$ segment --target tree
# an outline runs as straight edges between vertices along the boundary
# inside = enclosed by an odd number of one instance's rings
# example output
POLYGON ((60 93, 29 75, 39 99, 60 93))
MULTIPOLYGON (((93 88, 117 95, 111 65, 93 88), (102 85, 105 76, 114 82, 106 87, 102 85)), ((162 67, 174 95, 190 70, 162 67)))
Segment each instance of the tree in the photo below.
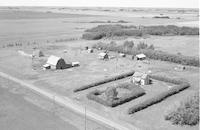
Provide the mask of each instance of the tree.
POLYGON ((113 100, 117 97, 118 93, 115 87, 108 87, 105 92, 105 94, 107 98, 108 99, 113 100))

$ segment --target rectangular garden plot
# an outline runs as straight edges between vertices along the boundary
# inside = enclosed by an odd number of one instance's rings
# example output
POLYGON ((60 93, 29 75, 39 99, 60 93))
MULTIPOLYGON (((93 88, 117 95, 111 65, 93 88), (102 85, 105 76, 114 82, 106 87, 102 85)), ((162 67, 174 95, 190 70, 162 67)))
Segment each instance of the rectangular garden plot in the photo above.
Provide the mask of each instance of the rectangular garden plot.
POLYGON ((135 85, 131 83, 123 83, 116 86, 109 87, 105 90, 97 90, 90 92, 87 96, 88 99, 93 100, 97 102, 106 106, 114 107, 130 101, 141 96, 145 94, 144 88, 143 90, 140 86, 135 85))
POLYGON ((191 86, 190 85, 188 82, 181 80, 179 80, 175 79, 162 76, 156 75, 150 75, 150 78, 156 80, 164 82, 169 83, 176 85, 177 86, 173 87, 166 91, 164 91, 152 97, 146 98, 146 99, 141 101, 137 104, 135 104, 131 107, 128 110, 128 114, 132 114, 139 111, 144 109, 150 106, 160 102, 168 97, 180 92, 181 91, 191 86))

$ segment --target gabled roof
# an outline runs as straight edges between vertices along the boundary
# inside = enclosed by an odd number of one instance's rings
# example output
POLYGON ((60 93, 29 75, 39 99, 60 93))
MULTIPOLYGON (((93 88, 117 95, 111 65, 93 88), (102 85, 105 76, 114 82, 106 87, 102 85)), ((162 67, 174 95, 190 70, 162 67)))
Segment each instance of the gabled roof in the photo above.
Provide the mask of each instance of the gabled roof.
POLYGON ((98 55, 102 57, 106 56, 108 54, 103 52, 98 54, 98 55))
POLYGON ((48 58, 47 63, 47 64, 56 66, 58 61, 62 58, 61 57, 57 57, 57 56, 52 55, 48 58))
POLYGON ((139 54, 137 55, 136 56, 136 57, 141 58, 145 58, 147 56, 143 54, 139 54))
POLYGON ((135 72, 133 75, 133 77, 142 78, 144 79, 145 78, 148 76, 147 74, 138 72, 135 72))

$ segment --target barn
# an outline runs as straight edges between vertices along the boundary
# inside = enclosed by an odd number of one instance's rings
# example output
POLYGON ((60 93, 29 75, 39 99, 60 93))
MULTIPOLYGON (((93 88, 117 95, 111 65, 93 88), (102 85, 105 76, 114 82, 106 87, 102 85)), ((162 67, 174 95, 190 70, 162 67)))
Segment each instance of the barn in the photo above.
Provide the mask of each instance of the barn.
POLYGON ((108 59, 109 58, 107 53, 103 52, 98 54, 99 59, 103 59, 101 60, 108 59))
POLYGON ((146 55, 142 54, 138 54, 137 56, 136 54, 136 59, 138 60, 142 60, 146 59, 146 55))
POLYGON ((72 66, 71 63, 66 63, 64 59, 63 58, 51 55, 48 59, 46 64, 48 64, 49 65, 51 69, 64 69, 68 68, 72 66))
POLYGON ((132 77, 132 82, 137 85, 148 85, 150 81, 149 79, 149 75, 145 73, 135 72, 132 77))

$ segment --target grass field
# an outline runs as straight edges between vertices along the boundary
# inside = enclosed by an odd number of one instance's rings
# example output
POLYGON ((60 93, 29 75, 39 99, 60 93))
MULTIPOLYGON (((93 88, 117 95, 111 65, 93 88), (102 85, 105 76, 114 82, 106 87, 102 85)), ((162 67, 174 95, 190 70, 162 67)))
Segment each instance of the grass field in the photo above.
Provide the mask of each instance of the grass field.
POLYGON ((6 89, 4 88, 8 87, 4 84, 8 84, 4 80, 0 79, 1 80, 0 91, 0 126, 2 130, 21 129, 19 130, 32 129, 36 129, 40 130, 44 129, 53 130, 57 129, 62 130, 68 129, 73 130, 79 130, 71 125, 65 122, 53 113, 50 112, 42 109, 25 100, 21 94, 14 93, 15 91, 10 92, 6 89))
MULTIPOLYGON (((85 46, 91 46, 98 42, 109 42, 113 40, 120 44, 127 40, 133 40, 136 45, 139 41, 143 41, 148 44, 153 44, 156 50, 161 50, 166 52, 175 54, 180 53, 184 55, 198 57, 199 51, 199 36, 155 36, 138 39, 131 37, 119 39, 104 39, 96 41, 91 41, 80 39, 81 36, 85 29, 97 26, 101 23, 92 23, 91 21, 120 21, 118 20, 130 21, 127 23, 123 23, 123 25, 159 25, 174 24, 180 22, 196 21, 199 19, 196 16, 198 12, 188 11, 188 13, 174 13, 173 11, 169 13, 170 19, 154 19, 151 17, 157 15, 161 12, 168 14, 166 10, 157 11, 153 10, 146 14, 145 11, 131 14, 130 10, 126 17, 122 11, 103 11, 98 9, 86 10, 79 8, 73 8, 59 9, 55 7, 50 8, 29 8, 25 7, 23 8, 15 9, 1 8, 0 13, 0 71, 4 72, 48 91, 52 91, 60 95, 68 97, 78 104, 87 106, 87 109, 95 112, 108 118, 132 124, 142 129, 158 130, 162 129, 167 130, 194 130, 198 129, 199 125, 193 127, 183 126, 175 126, 164 120, 164 116, 166 112, 171 106, 183 100, 186 96, 199 91, 199 67, 186 66, 185 71, 177 71, 173 69, 179 64, 155 60, 149 60, 150 64, 140 61, 132 60, 130 54, 125 58, 119 57, 118 53, 113 52, 109 52, 109 55, 116 56, 116 58, 105 61, 98 59, 98 53, 103 52, 100 50, 94 50, 94 53, 88 53, 84 50, 85 46), (104 90, 108 87, 116 85, 119 83, 130 81, 130 77, 100 85, 74 94, 73 90, 79 87, 126 72, 131 70, 146 72, 151 72, 151 74, 160 74, 168 77, 184 79, 191 84, 191 87, 178 94, 174 95, 159 103, 145 109, 132 115, 127 114, 128 108, 148 98, 167 90, 171 84, 166 83, 154 80, 152 85, 143 87, 148 94, 124 104, 118 106, 114 108, 106 107, 93 101, 87 99, 86 95, 95 89, 104 90), (62 57, 67 61, 79 61, 81 66, 62 70, 50 70, 44 71, 41 67, 46 61, 49 55, 54 55, 62 57), (31 54, 35 46, 44 52, 45 57, 33 59, 21 55, 16 51, 21 50, 27 53, 31 54), (22 43, 22 46, 15 46, 16 43, 22 43), (14 46, 6 46, 12 42, 14 46), (18 14, 14 14, 14 11, 19 11, 18 14), (99 15, 94 15, 96 12, 100 12, 99 15), (175 19, 180 16, 182 19, 175 19), (67 53, 63 52, 67 49, 67 53), (69 39, 74 38, 73 41, 69 39), (7 14, 13 14, 8 16, 7 14)), ((84 125, 83 118, 72 115, 68 111, 63 117, 68 117, 72 124, 78 120, 78 124, 79 130, 84 125)), ((100 126, 90 121, 91 128, 96 128, 100 126)), ((101 24, 113 24, 111 23, 103 23, 101 24)), ((32 116, 28 114, 26 116, 32 116)))

